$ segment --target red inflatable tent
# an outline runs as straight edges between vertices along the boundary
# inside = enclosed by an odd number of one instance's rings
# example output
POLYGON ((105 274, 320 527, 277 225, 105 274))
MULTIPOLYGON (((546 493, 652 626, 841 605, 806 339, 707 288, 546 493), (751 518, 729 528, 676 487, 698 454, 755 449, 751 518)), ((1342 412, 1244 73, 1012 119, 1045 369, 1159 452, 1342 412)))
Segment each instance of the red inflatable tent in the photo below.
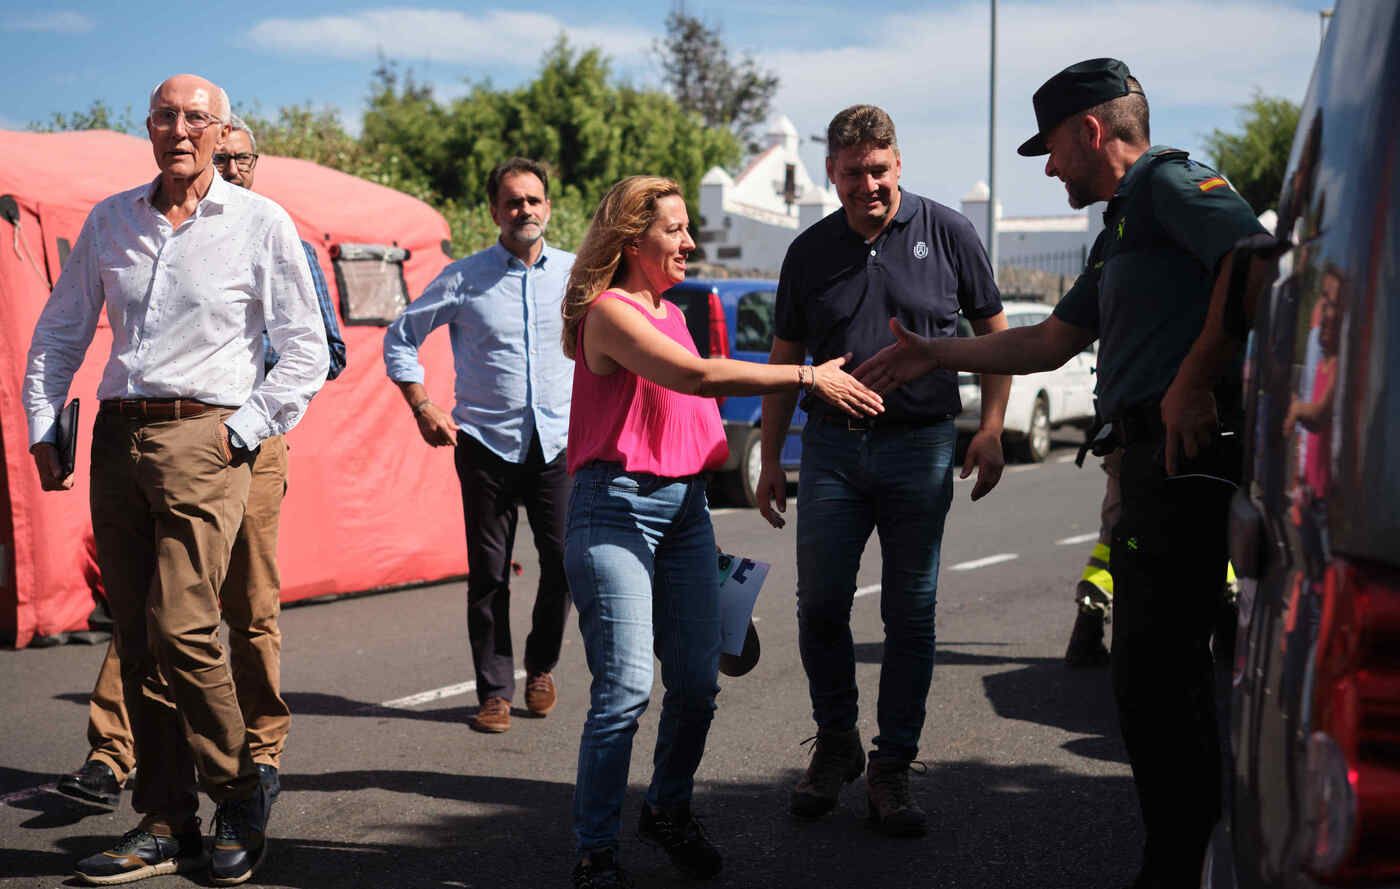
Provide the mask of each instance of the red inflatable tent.
MULTIPOLYGON (((314 244, 339 312, 348 354, 348 369, 315 397, 304 420, 289 436, 290 472, 279 546, 284 602, 437 580, 465 573, 463 518, 450 449, 431 449, 421 441, 395 386, 385 376, 381 354, 382 324, 346 324, 347 284, 356 288, 356 274, 333 255, 343 243, 407 248, 410 256, 394 269, 408 295, 416 297, 447 262, 448 224, 433 208, 402 193, 304 161, 264 156, 257 169, 256 190, 284 206, 305 240, 314 244)), ((89 558, 88 459, 98 380, 111 346, 105 316, 69 393, 83 403, 76 480, 71 492, 43 493, 28 453, 27 426, 20 395, 30 333, 90 208, 106 196, 153 179, 156 169, 148 141, 107 131, 41 134, 0 131, 0 352, 0 637, 22 648, 34 639, 83 628, 93 605, 89 558)), ((441 403, 451 402, 453 369, 447 336, 433 336, 421 351, 431 393, 441 403)))

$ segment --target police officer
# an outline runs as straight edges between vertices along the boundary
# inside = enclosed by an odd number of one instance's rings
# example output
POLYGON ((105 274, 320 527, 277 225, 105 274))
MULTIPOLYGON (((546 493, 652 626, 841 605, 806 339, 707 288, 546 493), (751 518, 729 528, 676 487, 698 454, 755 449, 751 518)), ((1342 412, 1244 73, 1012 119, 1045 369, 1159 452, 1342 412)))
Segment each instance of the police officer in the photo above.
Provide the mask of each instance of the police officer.
POLYGON ((1226 508, 1239 471, 1238 366, 1214 382, 1219 420, 1191 459, 1178 461, 1172 476, 1165 469, 1161 399, 1203 326, 1216 274, 1239 239, 1262 231, 1249 207, 1219 174, 1175 149, 1150 144, 1146 95, 1121 60, 1097 59, 1074 64, 1047 81, 1032 98, 1040 131, 1018 149, 1023 156, 1048 155, 1045 172, 1063 181, 1072 208, 1106 200, 1105 227, 1089 255, 1086 268, 1046 322, 975 339, 925 339, 890 321, 897 341, 856 370, 856 377, 882 392, 937 368, 988 373, 1030 373, 1057 368, 1096 338, 1101 340, 1098 392, 1102 414, 1113 422, 1123 444, 1120 518, 1113 533, 1111 569, 1115 584, 1115 626, 1112 655, 1114 690, 1146 827, 1147 843, 1135 889, 1195 886, 1219 805, 1219 752, 1212 696, 1212 657, 1209 643, 1226 563, 1226 508))

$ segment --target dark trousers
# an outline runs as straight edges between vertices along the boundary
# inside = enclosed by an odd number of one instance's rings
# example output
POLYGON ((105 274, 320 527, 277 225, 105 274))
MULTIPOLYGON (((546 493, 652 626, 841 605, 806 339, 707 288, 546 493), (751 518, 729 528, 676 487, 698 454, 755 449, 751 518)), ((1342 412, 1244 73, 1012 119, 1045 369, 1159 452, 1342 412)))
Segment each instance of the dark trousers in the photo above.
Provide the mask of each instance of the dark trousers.
POLYGON ((1164 473, 1160 437, 1134 441, 1124 448, 1121 471, 1122 511, 1112 539, 1111 566, 1115 589, 1112 670, 1121 728, 1129 756, 1147 833, 1143 886, 1197 886, 1205 848, 1220 811, 1220 756, 1214 702, 1213 664, 1210 641, 1221 600, 1226 569, 1228 504, 1241 470, 1238 437, 1218 439, 1211 449, 1169 479, 1164 473))
POLYGON ((462 490, 468 561, 468 631, 480 701, 499 696, 512 701, 515 689, 514 658, 510 622, 510 593, 511 561, 520 504, 524 506, 539 557, 540 579, 532 616, 532 629, 525 644, 524 667, 527 673, 549 672, 558 661, 570 599, 563 568, 563 548, 570 484, 563 452, 546 464, 537 435, 533 437, 525 463, 513 463, 498 456, 471 436, 459 431, 454 459, 462 490))

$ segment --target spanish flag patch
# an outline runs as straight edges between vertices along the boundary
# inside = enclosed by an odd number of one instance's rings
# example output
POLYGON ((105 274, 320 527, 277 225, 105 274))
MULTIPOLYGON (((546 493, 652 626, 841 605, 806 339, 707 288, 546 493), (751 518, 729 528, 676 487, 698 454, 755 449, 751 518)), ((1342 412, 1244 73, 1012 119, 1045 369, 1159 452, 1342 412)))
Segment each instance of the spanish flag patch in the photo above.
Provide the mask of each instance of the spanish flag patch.
POLYGON ((1199 184, 1199 189, 1203 192, 1207 192, 1222 186, 1228 186, 1228 182, 1222 177, 1217 176, 1206 180, 1199 184))

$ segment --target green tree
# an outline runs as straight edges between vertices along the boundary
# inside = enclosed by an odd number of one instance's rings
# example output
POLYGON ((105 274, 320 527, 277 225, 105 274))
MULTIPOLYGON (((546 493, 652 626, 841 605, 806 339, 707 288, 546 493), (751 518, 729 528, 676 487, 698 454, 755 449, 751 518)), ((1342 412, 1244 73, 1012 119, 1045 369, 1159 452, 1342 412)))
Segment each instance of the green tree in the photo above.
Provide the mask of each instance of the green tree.
MULTIPOLYGON (((392 62, 381 60, 371 82, 361 135, 351 135, 335 110, 295 104, 264 117, 256 107, 238 109, 255 134, 260 153, 305 159, 405 192, 436 207, 450 223, 454 253, 461 255, 488 246, 497 236, 485 195, 486 177, 497 162, 517 154, 544 162, 552 171, 550 242, 569 250, 577 247, 600 196, 623 176, 644 172, 677 179, 693 208, 701 176, 713 165, 730 166, 740 160, 740 142, 729 129, 706 125, 699 115, 685 110, 666 93, 614 82, 607 58, 596 48, 575 51, 562 36, 544 56, 536 78, 514 89, 498 89, 488 81, 470 84, 467 94, 446 104, 392 62)), ((100 101, 87 111, 71 115, 55 114, 48 130, 120 126, 131 130, 130 113, 118 118, 100 101)))
POLYGON ((85 130, 111 130, 137 135, 138 127, 129 105, 119 113, 99 99, 93 101, 88 109, 76 111, 69 114, 55 111, 47 122, 29 125, 28 129, 37 132, 51 132, 85 130))
POLYGON ((662 92, 614 83, 607 58, 596 48, 574 50, 562 36, 545 55, 536 78, 514 89, 498 89, 488 81, 472 84, 465 95, 445 105, 408 75, 400 76, 391 65, 381 65, 373 85, 360 144, 373 157, 399 157, 402 175, 431 189, 453 226, 454 251, 464 252, 489 244, 496 234, 485 206, 485 181, 494 164, 515 154, 535 158, 551 168, 551 242, 567 248, 576 247, 594 206, 611 184, 631 173, 652 173, 677 179, 691 202, 697 197, 699 180, 711 166, 736 164, 740 155, 740 144, 730 131, 709 127, 662 92))
POLYGON ((1276 208, 1300 112, 1299 107, 1286 99, 1266 96, 1256 90, 1252 100, 1239 108, 1241 132, 1231 133, 1216 128, 1206 139, 1206 149, 1213 163, 1257 213, 1276 208))
POLYGON ((780 80, 773 72, 760 68, 751 56, 733 59, 718 27, 707 25, 698 18, 687 14, 680 4, 666 18, 666 36, 655 45, 662 58, 663 78, 672 95, 683 109, 696 113, 707 126, 728 129, 753 149, 752 130, 767 119, 780 80))
POLYGON ((391 150, 372 150, 346 131, 336 110, 327 108, 318 110, 308 106, 294 105, 281 108, 275 119, 262 117, 256 112, 240 113, 256 135, 259 153, 304 159, 404 192, 431 203, 439 198, 401 155, 391 150))

